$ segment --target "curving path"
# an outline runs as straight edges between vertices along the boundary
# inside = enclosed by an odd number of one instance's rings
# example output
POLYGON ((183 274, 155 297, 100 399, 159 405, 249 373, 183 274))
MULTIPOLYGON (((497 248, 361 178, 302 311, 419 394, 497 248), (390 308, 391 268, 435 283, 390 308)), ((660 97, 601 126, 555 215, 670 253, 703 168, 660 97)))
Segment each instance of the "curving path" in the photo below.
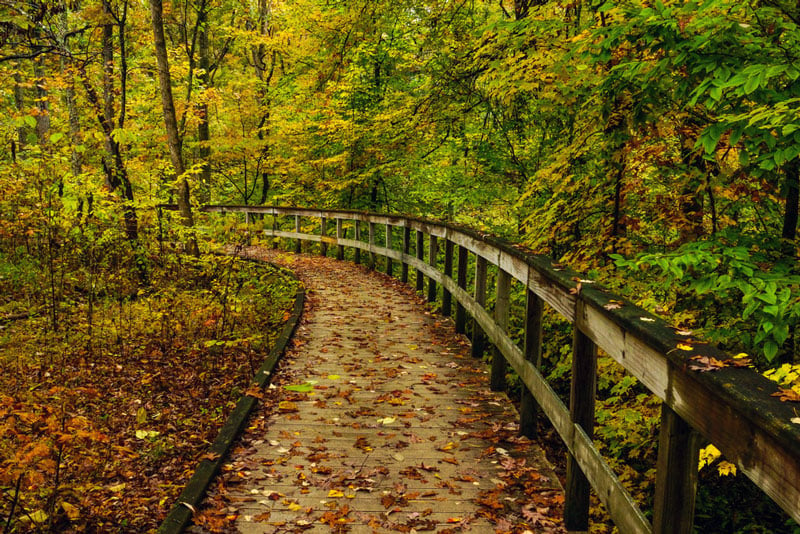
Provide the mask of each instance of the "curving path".
POLYGON ((517 436, 517 415, 505 395, 489 392, 486 367, 470 357, 466 340, 454 334, 451 322, 426 310, 424 303, 410 288, 389 277, 346 262, 251 247, 247 254, 288 266, 300 276, 308 290, 305 316, 274 383, 226 470, 224 495, 228 514, 234 514, 240 533, 311 532, 491 532, 564 532, 560 524, 562 491, 539 446, 517 436))

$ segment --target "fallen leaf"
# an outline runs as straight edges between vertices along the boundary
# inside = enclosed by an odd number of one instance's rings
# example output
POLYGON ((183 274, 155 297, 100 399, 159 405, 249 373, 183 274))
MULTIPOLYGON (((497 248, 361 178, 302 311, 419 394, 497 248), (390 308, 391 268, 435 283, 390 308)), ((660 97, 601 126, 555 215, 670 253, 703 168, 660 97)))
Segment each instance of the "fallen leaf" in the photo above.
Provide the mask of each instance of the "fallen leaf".
POLYGON ((308 382, 304 382, 303 384, 291 385, 284 386, 284 389, 288 391, 303 393, 308 393, 313 391, 313 385, 308 382))
POLYGON ((68 517, 72 521, 76 521, 80 518, 80 514, 79 509, 75 506, 65 501, 60 504, 62 508, 68 517))
POLYGON ((339 490, 331 489, 328 494, 328 497, 333 498, 341 498, 345 496, 343 492, 339 490))
POLYGON ((285 413, 297 412, 299 411, 297 406, 294 402, 288 401, 281 401, 278 405, 278 411, 285 413))
POLYGON ((782 402, 800 402, 800 394, 793 390, 789 389, 780 388, 780 390, 770 395, 775 397, 779 397, 782 402))

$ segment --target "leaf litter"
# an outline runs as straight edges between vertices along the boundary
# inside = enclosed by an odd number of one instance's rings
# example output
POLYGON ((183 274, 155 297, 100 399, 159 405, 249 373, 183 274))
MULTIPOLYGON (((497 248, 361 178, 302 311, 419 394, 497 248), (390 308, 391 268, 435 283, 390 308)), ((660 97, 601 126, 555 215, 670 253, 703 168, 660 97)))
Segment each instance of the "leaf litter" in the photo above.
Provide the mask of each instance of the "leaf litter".
POLYGON ((425 303, 409 288, 381 274, 323 258, 295 256, 291 265, 312 290, 294 348, 287 354, 262 405, 200 511, 193 532, 231 532, 246 525, 245 518, 266 517, 262 522, 280 532, 348 532, 357 525, 385 532, 497 532, 515 534, 527 532, 562 532, 563 493, 538 446, 519 436, 515 413, 505 397, 489 391, 484 367, 469 356, 468 343, 438 317, 419 313, 425 303), (285 388, 317 380, 322 383, 333 374, 338 379, 327 389, 302 392, 285 388), (277 491, 291 499, 294 505, 250 495, 249 489, 277 491), (280 410, 289 401, 297 411, 280 410), (388 310, 387 297, 392 299, 394 309, 388 310), (276 442, 288 452, 277 453, 276 442), (393 317, 389 327, 382 318, 393 317))

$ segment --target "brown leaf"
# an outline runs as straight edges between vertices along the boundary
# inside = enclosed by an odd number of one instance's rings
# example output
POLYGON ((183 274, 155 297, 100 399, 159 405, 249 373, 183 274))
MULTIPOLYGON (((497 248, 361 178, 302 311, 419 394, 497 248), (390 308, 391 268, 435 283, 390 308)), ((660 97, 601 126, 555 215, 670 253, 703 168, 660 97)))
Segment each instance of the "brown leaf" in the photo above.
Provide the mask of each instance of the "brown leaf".
POLYGON ((775 397, 779 397, 782 402, 800 402, 800 394, 791 389, 778 388, 780 390, 770 395, 775 397))

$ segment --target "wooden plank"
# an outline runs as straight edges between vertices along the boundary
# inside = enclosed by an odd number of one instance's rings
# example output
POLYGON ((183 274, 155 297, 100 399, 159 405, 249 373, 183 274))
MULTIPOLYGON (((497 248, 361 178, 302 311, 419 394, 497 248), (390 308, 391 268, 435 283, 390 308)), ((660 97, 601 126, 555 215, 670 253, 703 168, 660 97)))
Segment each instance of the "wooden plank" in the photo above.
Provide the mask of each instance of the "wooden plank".
POLYGON ((466 248, 472 252, 477 256, 482 257, 494 265, 498 265, 500 260, 500 252, 497 248, 490 244, 463 233, 456 232, 450 234, 451 239, 457 244, 466 248))
MULTIPOLYGON (((467 277, 468 257, 469 251, 465 247, 459 246, 458 253, 457 278, 457 283, 458 287, 465 290, 467 282, 467 277)), ((463 303, 460 299, 457 299, 455 322, 455 329, 456 333, 463 334, 465 333, 466 319, 466 310, 463 303)))
MULTIPOLYGON (((591 440, 594 426, 594 409, 596 389, 597 351, 596 345, 576 325, 573 329, 573 353, 570 395, 570 416, 573 423, 583 429, 591 440)), ((588 531, 591 484, 582 470, 579 463, 573 454, 569 454, 567 462, 564 517, 566 530, 571 531, 588 531)))
MULTIPOLYGON (((409 253, 410 247, 410 238, 411 228, 407 226, 403 226, 403 231, 402 252, 405 256, 409 253)), ((408 283, 409 276, 409 267, 407 262, 403 261, 401 269, 401 283, 408 283)))
POLYGON ((321 236, 320 243, 321 243, 320 248, 320 256, 327 256, 327 249, 328 245, 325 239, 327 235, 327 218, 323 216, 320 219, 320 238, 321 236))
POLYGON ((700 442, 700 436, 665 403, 662 404, 654 505, 653 534, 692 534, 693 525, 698 477, 698 461, 700 442))
MULTIPOLYGON (((355 218, 354 223, 355 241, 361 242, 360 220, 355 218)), ((354 262, 358 265, 361 261, 361 251, 363 247, 359 246, 354 247, 355 251, 355 255, 354 262)))
POLYGON ((527 285, 529 273, 529 265, 521 258, 504 251, 500 250, 497 266, 508 273, 512 277, 521 283, 527 285))
POLYGON ((545 276, 537 269, 531 268, 529 271, 527 287, 532 290, 570 322, 574 320, 575 301, 576 297, 557 285, 545 276))
MULTIPOLYGON (((392 226, 389 224, 385 224, 385 230, 386 234, 385 237, 386 249, 392 249, 392 226)), ((391 256, 386 256, 385 265, 385 271, 388 276, 393 276, 393 265, 391 256)))
MULTIPOLYGON (((343 227, 343 219, 339 218, 336 218, 336 233, 337 243, 340 243, 341 240, 345 238, 346 234, 346 231, 343 227)), ((340 261, 344 259, 344 246, 341 244, 337 245, 336 259, 340 261)))
MULTIPOLYGON (((437 236, 433 235, 430 235, 429 240, 429 263, 433 269, 438 271, 437 267, 438 245, 437 236)), ((428 282, 427 301, 431 303, 435 302, 437 294, 436 278, 430 277, 428 282)))
MULTIPOLYGON (((454 243, 447 238, 445 242, 444 275, 452 279, 454 243)), ((452 313, 451 309, 452 307, 452 295, 448 290, 443 288, 442 310, 441 313, 445 316, 450 316, 452 313)))
MULTIPOLYGON (((301 234, 301 229, 300 216, 295 214, 295 231, 298 236, 301 234)), ((295 243, 295 253, 301 253, 302 242, 303 238, 297 237, 295 243)))
MULTIPOLYGON (((544 304, 542 299, 528 288, 527 292, 526 314, 524 326, 525 334, 524 359, 538 370, 541 368, 542 348, 542 319, 544 304)), ((520 413, 520 434, 532 439, 538 435, 538 414, 539 408, 533 395, 527 387, 523 387, 521 392, 520 413)))
MULTIPOLYGON (((420 230, 416 230, 416 258, 421 261, 424 257, 424 233, 420 230)), ((424 288, 424 278, 422 272, 419 266, 416 271, 416 289, 418 292, 422 292, 424 288)))
MULTIPOLYGON (((503 337, 506 337, 506 332, 508 325, 510 306, 510 295, 511 275, 507 272, 501 269, 498 274, 496 286, 496 297, 494 315, 496 325, 500 328, 503 333, 503 337)), ((505 391, 506 385, 507 362, 500 349, 496 345, 493 350, 490 379, 490 388, 494 391, 505 391)))
MULTIPOLYGON (((487 260, 482 256, 476 256, 476 267, 474 291, 474 300, 481 308, 485 308, 486 297, 487 260)), ((473 334, 471 355, 475 358, 479 358, 483 355, 485 344, 485 338, 477 319, 473 314, 472 329, 473 334)))
POLYGON ((376 225, 377 224, 373 222, 369 222, 369 257, 368 266, 370 270, 374 270, 376 266, 377 260, 377 256, 375 250, 376 225))

